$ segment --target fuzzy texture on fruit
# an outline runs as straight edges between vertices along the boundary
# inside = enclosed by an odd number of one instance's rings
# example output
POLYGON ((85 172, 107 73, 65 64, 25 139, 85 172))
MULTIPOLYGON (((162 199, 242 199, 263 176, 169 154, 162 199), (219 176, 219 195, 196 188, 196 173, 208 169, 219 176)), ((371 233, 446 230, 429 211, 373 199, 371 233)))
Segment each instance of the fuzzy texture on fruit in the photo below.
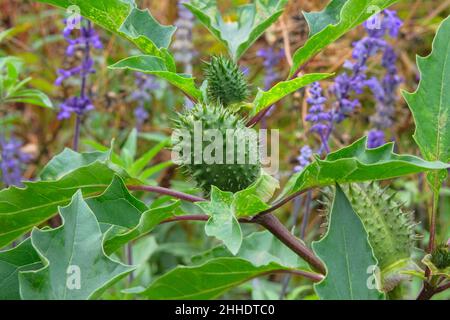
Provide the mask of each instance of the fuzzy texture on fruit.
POLYGON ((219 103, 226 106, 244 101, 248 97, 249 93, 248 85, 246 81, 245 76, 239 68, 239 66, 231 60, 220 56, 213 56, 205 69, 205 76, 208 83, 207 93, 209 101, 212 103, 219 103))
MULTIPOLYGON (((412 213, 403 211, 402 204, 397 201, 394 193, 382 188, 376 183, 373 182, 369 184, 351 184, 342 186, 355 212, 360 218, 367 232, 369 242, 372 248, 380 270, 380 290, 387 292, 391 291, 402 281, 410 277, 400 271, 409 270, 420 270, 411 258, 414 244, 417 237, 413 230, 415 225, 412 213)), ((324 216, 327 218, 332 207, 333 193, 329 191, 325 191, 323 205, 325 213, 324 216)), ((325 221, 324 226, 326 227, 328 223, 325 221)))
POLYGON ((373 248, 375 256, 379 263, 379 267, 383 270, 387 268, 401 260, 410 259, 416 236, 413 229, 415 225, 413 222, 411 212, 403 212, 402 205, 395 198, 395 194, 383 189, 376 183, 370 184, 351 184, 348 189, 347 195, 356 213, 358 214, 364 225, 368 234, 369 241, 373 248))
POLYGON ((182 163, 185 169, 187 174, 194 178, 198 186, 202 188, 208 195, 213 185, 224 191, 236 192, 244 189, 256 181, 260 174, 261 168, 259 157, 256 156, 256 161, 250 161, 250 152, 254 158, 255 155, 249 147, 250 143, 245 139, 247 134, 252 134, 257 135, 255 131, 246 127, 245 122, 238 115, 218 104, 197 104, 190 110, 186 110, 184 114, 181 114, 175 122, 179 132, 189 132, 190 139, 180 141, 178 145, 190 151, 190 155, 185 158, 191 163, 182 163), (201 124, 203 138, 201 147, 203 155, 201 162, 196 165, 194 155, 195 147, 195 128, 201 124), (215 137, 211 140, 205 139, 208 129, 217 129, 223 143, 216 143, 215 137), (227 131, 229 128, 234 135, 234 142, 231 147, 227 147, 227 131), (207 155, 211 155, 219 160, 209 164, 204 160, 207 155), (239 161, 239 148, 245 147, 245 152, 241 152, 245 157, 245 161, 239 161), (227 162, 227 151, 228 156, 232 153, 235 155, 227 162), (218 148, 211 148, 214 143, 218 148), (219 157, 219 149, 223 156, 219 157))

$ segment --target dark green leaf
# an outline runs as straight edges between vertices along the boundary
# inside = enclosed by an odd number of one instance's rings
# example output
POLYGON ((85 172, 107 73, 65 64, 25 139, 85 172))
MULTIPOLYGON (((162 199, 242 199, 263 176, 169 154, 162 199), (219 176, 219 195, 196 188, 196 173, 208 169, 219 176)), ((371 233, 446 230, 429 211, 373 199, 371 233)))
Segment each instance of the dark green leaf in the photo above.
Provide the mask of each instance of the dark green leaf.
POLYGON ((148 10, 139 10, 133 0, 98 0, 94 1, 88 0, 36 0, 38 1, 60 7, 66 9, 74 5, 78 6, 81 15, 98 25, 129 40, 133 43, 145 53, 162 57, 165 61, 166 51, 162 49, 169 47, 172 36, 176 28, 172 26, 164 26, 158 23, 152 16, 148 10))
POLYGON ((153 282, 146 290, 141 293, 145 298, 152 299, 215 299, 228 290, 251 279, 268 273, 281 272, 289 270, 307 270, 306 263, 298 258, 298 256, 268 232, 260 232, 252 235, 245 239, 236 257, 231 254, 226 248, 222 246, 204 254, 200 259, 207 261, 194 266, 180 266, 162 276, 153 282))
POLYGON ((314 82, 322 80, 331 76, 333 74, 309 74, 292 80, 279 82, 268 91, 263 91, 259 89, 257 94, 253 103, 254 107, 252 111, 254 115, 255 114, 264 109, 272 105, 288 95, 314 82))
POLYGON ((322 13, 317 13, 313 15, 309 14, 308 23, 313 25, 312 35, 303 46, 294 53, 293 60, 293 65, 291 69, 289 77, 294 76, 297 71, 312 57, 355 27, 362 23, 378 11, 381 11, 398 1, 396 0, 347 0, 344 5, 335 1, 330 2, 331 8, 327 10, 326 8, 322 13), (342 5, 340 16, 336 18, 336 12, 342 5))
POLYGON ((450 167, 450 165, 439 161, 429 162, 414 156, 406 155, 400 155, 393 153, 393 143, 389 143, 375 149, 366 149, 366 142, 367 138, 363 137, 352 144, 338 151, 331 153, 323 160, 317 159, 308 166, 302 171, 294 175, 289 181, 282 195, 289 194, 315 187, 320 187, 334 184, 336 182, 341 183, 358 182, 390 179, 415 173, 446 169, 450 167))
POLYGON ((315 285, 315 289, 320 298, 326 300, 378 300, 384 297, 376 288, 369 288, 368 283, 369 277, 374 277, 373 272, 377 264, 373 251, 369 243, 367 234, 363 225, 340 187, 337 185, 334 199, 329 219, 329 225, 328 230, 324 238, 317 242, 312 243, 313 250, 324 263, 327 269, 326 278, 319 283, 315 285))
POLYGON ((128 57, 108 67, 111 69, 127 69, 157 76, 164 79, 184 92, 190 97, 196 100, 201 100, 201 92, 195 85, 194 79, 192 76, 184 74, 179 74, 172 71, 169 71, 164 61, 160 58, 148 55, 140 55, 138 56, 128 57))
POLYGON ((54 181, 24 182, 25 188, 12 187, 0 191, 0 247, 3 247, 18 237, 26 233, 34 226, 41 224, 56 214, 57 208, 59 206, 67 205, 76 191, 81 189, 85 197, 90 197, 95 196, 104 191, 111 181, 115 173, 107 164, 97 161, 89 165, 81 167, 68 173, 59 179, 54 181))
MULTIPOLYGON (((419 147, 424 158, 430 161, 435 161, 450 162, 450 45, 449 41, 450 33, 450 17, 443 21, 437 32, 436 36, 433 43, 433 52, 426 58, 417 57, 417 63, 421 76, 419 87, 415 93, 408 93, 404 92, 404 96, 413 114, 416 126, 416 130, 414 134, 414 138, 419 147)), ((429 180, 432 186, 438 190, 447 176, 447 170, 430 173, 429 180)))

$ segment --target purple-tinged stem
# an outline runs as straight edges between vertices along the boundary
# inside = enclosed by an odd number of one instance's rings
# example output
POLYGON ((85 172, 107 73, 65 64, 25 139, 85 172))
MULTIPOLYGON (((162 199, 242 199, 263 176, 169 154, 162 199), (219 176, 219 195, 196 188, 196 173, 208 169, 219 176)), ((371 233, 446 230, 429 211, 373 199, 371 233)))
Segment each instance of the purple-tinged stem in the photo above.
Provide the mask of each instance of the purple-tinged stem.
MULTIPOLYGON (((79 141, 81 125, 81 115, 76 113, 76 119, 74 135, 73 140, 73 150, 78 152, 79 145, 79 141)), ((80 96, 81 100, 84 100, 87 94, 86 95, 87 80, 88 72, 81 72, 81 83, 80 96)), ((88 65, 90 58, 90 45, 89 41, 86 41, 84 50, 83 65, 88 65)), ((89 34, 92 27, 91 23, 88 19, 87 24, 87 29, 89 34)))
POLYGON ((127 186, 129 190, 136 191, 141 191, 152 192, 165 195, 173 196, 173 197, 178 199, 183 200, 190 202, 198 202, 207 201, 206 199, 181 192, 170 189, 157 186, 127 186))

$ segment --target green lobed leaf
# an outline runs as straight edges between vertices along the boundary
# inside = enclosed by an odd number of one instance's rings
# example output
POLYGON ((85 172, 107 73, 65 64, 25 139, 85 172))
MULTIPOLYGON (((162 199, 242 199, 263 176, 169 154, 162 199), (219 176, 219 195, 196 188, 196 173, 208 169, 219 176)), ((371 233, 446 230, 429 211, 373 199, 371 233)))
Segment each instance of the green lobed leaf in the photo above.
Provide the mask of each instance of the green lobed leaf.
POLYGON ((64 224, 56 229, 44 230, 34 229, 31 236, 32 245, 38 252, 44 262, 44 267, 38 270, 28 271, 21 271, 19 275, 20 291, 22 298, 27 300, 44 299, 72 300, 96 298, 110 285, 128 274, 134 268, 122 264, 111 259, 105 255, 102 246, 103 235, 94 214, 83 199, 80 191, 78 191, 68 206, 59 209, 64 224))
POLYGON ((319 81, 332 76, 332 74, 308 74, 301 77, 296 78, 292 80, 284 81, 278 83, 269 90, 267 91, 263 91, 259 88, 253 103, 254 107, 251 113, 255 114, 279 101, 288 95, 314 82, 319 81))
POLYGON ((83 166, 69 172, 57 180, 47 181, 24 182, 25 188, 11 187, 0 191, 0 247, 3 247, 18 237, 26 233, 34 226, 41 224, 56 214, 57 208, 59 206, 67 205, 76 191, 81 189, 85 197, 93 197, 104 191, 110 183, 115 173, 107 163, 96 161, 86 166, 83 166))
POLYGON ((59 179, 68 173, 78 168, 89 165, 97 161, 103 162, 108 160, 111 154, 110 150, 103 152, 93 152, 79 153, 68 148, 65 148, 63 151, 51 159, 42 170, 39 176, 42 180, 57 180, 59 179))
POLYGON ((130 194, 123 181, 119 176, 115 175, 113 179, 107 188, 101 195, 94 197, 85 200, 88 205, 96 216, 102 230, 105 231, 113 226, 118 226, 122 228, 132 228, 136 226, 141 218, 142 213, 148 209, 145 204, 130 194))
POLYGON ((289 77, 293 77, 298 70, 311 58, 327 46, 337 40, 346 33, 366 20, 377 12, 373 10, 381 11, 398 1, 396 0, 347 0, 343 5, 335 0, 330 2, 331 8, 325 10, 320 13, 312 14, 307 15, 308 24, 312 26, 312 35, 303 46, 296 51, 293 56, 293 65, 290 71, 289 77), (339 17, 336 17, 336 12, 341 7, 339 17))
POLYGON ((309 270, 306 264, 293 252, 267 231, 253 234, 245 238, 241 248, 235 258, 223 245, 207 252, 202 256, 197 258, 197 264, 193 266, 179 266, 154 281, 141 295, 148 299, 213 299, 218 297, 228 290, 256 277, 275 272, 294 270, 309 270))
POLYGON ((341 183, 359 182, 390 179, 402 176, 421 172, 425 172, 450 168, 450 165, 439 161, 430 162, 411 155, 398 155, 393 152, 394 143, 389 143, 375 149, 366 149, 366 143, 367 137, 363 137, 352 144, 338 151, 331 153, 323 160, 318 158, 302 171, 292 176, 281 196, 316 187, 320 187, 332 185, 336 182, 341 183))
POLYGON ((106 253, 109 254, 115 251, 125 244, 142 236, 150 232, 163 221, 174 216, 176 210, 181 203, 177 201, 164 206, 152 208, 142 213, 138 222, 138 223, 128 230, 120 230, 112 228, 106 233, 104 247, 106 253))
POLYGON ((140 237, 150 232, 160 223, 164 220, 174 216, 180 204, 180 201, 171 202, 167 204, 153 207, 150 209, 142 202, 130 194, 123 181, 119 176, 115 176, 113 180, 104 193, 99 196, 87 199, 86 202, 95 215, 102 231, 105 235, 104 240, 104 249, 107 255, 111 254, 127 243, 140 237))
MULTIPOLYGON (((403 92, 403 95, 409 106, 413 114, 416 126, 416 129, 413 137, 418 145, 424 158, 430 161, 435 161, 450 162, 450 44, 448 40, 450 36, 450 16, 443 21, 438 30, 434 40, 432 53, 427 57, 417 57, 417 63, 421 76, 420 82, 417 90, 413 93, 403 92)), ((446 179, 447 175, 447 169, 440 172, 432 172, 429 177, 430 184, 439 190, 442 181, 446 179)))
POLYGON ((237 217, 242 217, 251 216, 270 208, 270 205, 266 203, 273 195, 275 191, 279 186, 278 181, 262 170, 261 175, 254 183, 247 188, 236 193, 222 191, 214 186, 212 188, 210 201, 201 202, 195 203, 207 214, 211 216, 205 226, 205 231, 208 236, 213 236, 222 241, 229 250, 233 253, 237 253, 241 245, 242 239, 242 232, 237 217))
POLYGON ((280 188, 278 180, 269 175, 263 170, 261 170, 261 176, 251 185, 249 187, 234 194, 233 199, 232 207, 236 216, 251 216, 269 208, 270 207, 267 203, 272 197, 276 189, 280 188))
POLYGON ((189 75, 177 73, 168 69, 164 60, 158 57, 149 55, 141 55, 125 58, 108 67, 111 69, 126 69, 154 75, 164 79, 184 92, 190 97, 196 100, 201 100, 201 92, 195 85, 194 78, 189 75))
POLYGON ((327 272, 325 279, 314 286, 316 292, 321 299, 328 300, 380 300, 384 296, 375 288, 368 288, 368 281, 369 277, 374 277, 373 272, 377 265, 377 261, 374 256, 372 248, 369 243, 367 234, 362 223, 353 209, 341 188, 337 185, 334 199, 329 219, 329 226, 326 235, 319 241, 312 244, 313 250, 326 266, 327 272))
POLYGON ((31 239, 29 238, 10 250, 0 251, 0 300, 20 300, 19 276, 19 272, 23 271, 40 269, 43 265, 41 260, 38 254, 31 244, 31 239))
POLYGON ((233 59, 238 60, 245 52, 264 32, 269 26, 275 22, 282 13, 287 0, 258 0, 252 3, 239 6, 237 9, 237 21, 225 21, 218 9, 216 0, 195 0, 184 4, 217 39, 224 43, 233 59))
POLYGON ((74 5, 78 7, 82 16, 90 20, 100 26, 129 40, 145 53, 161 57, 165 60, 167 53, 165 49, 170 45, 171 39, 176 28, 172 26, 165 26, 160 24, 156 21, 148 10, 141 10, 137 8, 134 0, 98 0, 94 1, 88 0, 36 0, 36 1, 67 9, 72 9, 74 5))
POLYGON ((233 193, 229 192, 225 192, 220 190, 214 186, 211 187, 211 200, 208 202, 202 202, 196 203, 206 214, 211 215, 205 226, 206 235, 213 236, 222 241, 233 254, 237 254, 242 242, 242 232, 238 221, 234 214, 232 206, 233 200, 233 193))

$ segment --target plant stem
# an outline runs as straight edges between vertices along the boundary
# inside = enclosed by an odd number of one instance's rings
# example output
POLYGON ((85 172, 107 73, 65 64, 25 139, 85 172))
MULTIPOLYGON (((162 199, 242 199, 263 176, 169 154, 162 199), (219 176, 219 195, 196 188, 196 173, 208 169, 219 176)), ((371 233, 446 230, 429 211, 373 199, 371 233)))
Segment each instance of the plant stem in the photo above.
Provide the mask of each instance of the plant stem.
MULTIPOLYGON (((258 214, 251 219, 243 218, 238 220, 243 223, 256 223, 264 227, 288 247, 307 262, 311 265, 311 267, 322 274, 326 273, 325 267, 322 263, 309 248, 308 248, 285 227, 275 216, 270 213, 308 190, 303 190, 281 200, 268 209, 258 214)), ((175 198, 191 202, 197 202, 208 201, 205 199, 200 197, 194 196, 177 191, 157 186, 128 186, 128 190, 154 192, 175 197, 175 198)), ((186 216, 182 216, 174 217, 162 222, 164 223, 178 221, 207 221, 210 217, 206 215, 188 215, 186 216)))
POLYGON ((260 215, 264 215, 272 212, 283 206, 285 204, 296 198, 307 191, 309 190, 302 190, 300 191, 295 193, 277 202, 270 208, 266 210, 259 213, 257 214, 260 215))
POLYGON ((274 215, 270 214, 265 214, 256 216, 251 220, 263 226, 288 247, 305 260, 315 270, 322 274, 326 274, 326 269, 322 263, 312 251, 308 248, 283 225, 274 215))
MULTIPOLYGON (((73 141, 73 150, 78 152, 79 142, 81 122, 81 111, 76 114, 76 120, 73 141)), ((87 79, 88 75, 86 71, 81 71, 81 82, 80 97, 83 101, 87 95, 86 91, 87 85, 87 79)), ((90 46, 89 41, 86 40, 84 50, 83 65, 87 65, 89 61, 90 57, 90 46)), ((90 21, 87 21, 87 29, 90 30, 92 26, 90 21)))
POLYGON ((76 120, 74 133, 73 140, 73 145, 72 147, 74 151, 78 151, 79 145, 80 128, 81 124, 81 119, 80 115, 77 114, 76 116, 76 120))
POLYGON ((439 203, 439 194, 436 190, 433 193, 433 202, 431 215, 430 220, 430 236, 428 248, 428 252, 431 254, 434 250, 435 248, 435 244, 436 224, 436 219, 437 211, 439 203))
POLYGON ((157 186, 127 186, 129 190, 137 191, 141 191, 152 192, 160 194, 172 196, 178 199, 179 199, 191 202, 198 202, 207 201, 206 199, 188 194, 170 189, 157 186))
MULTIPOLYGON (((127 261, 128 265, 133 265, 133 247, 131 242, 130 241, 127 245, 126 249, 127 261)), ((130 285, 133 281, 134 280, 134 276, 133 271, 131 271, 128 279, 130 285)))
POLYGON ((291 275, 301 276, 309 279, 313 281, 314 282, 319 282, 323 280, 324 276, 319 274, 314 273, 300 270, 290 269, 288 270, 277 270, 268 272, 271 274, 276 273, 278 273, 291 275))

